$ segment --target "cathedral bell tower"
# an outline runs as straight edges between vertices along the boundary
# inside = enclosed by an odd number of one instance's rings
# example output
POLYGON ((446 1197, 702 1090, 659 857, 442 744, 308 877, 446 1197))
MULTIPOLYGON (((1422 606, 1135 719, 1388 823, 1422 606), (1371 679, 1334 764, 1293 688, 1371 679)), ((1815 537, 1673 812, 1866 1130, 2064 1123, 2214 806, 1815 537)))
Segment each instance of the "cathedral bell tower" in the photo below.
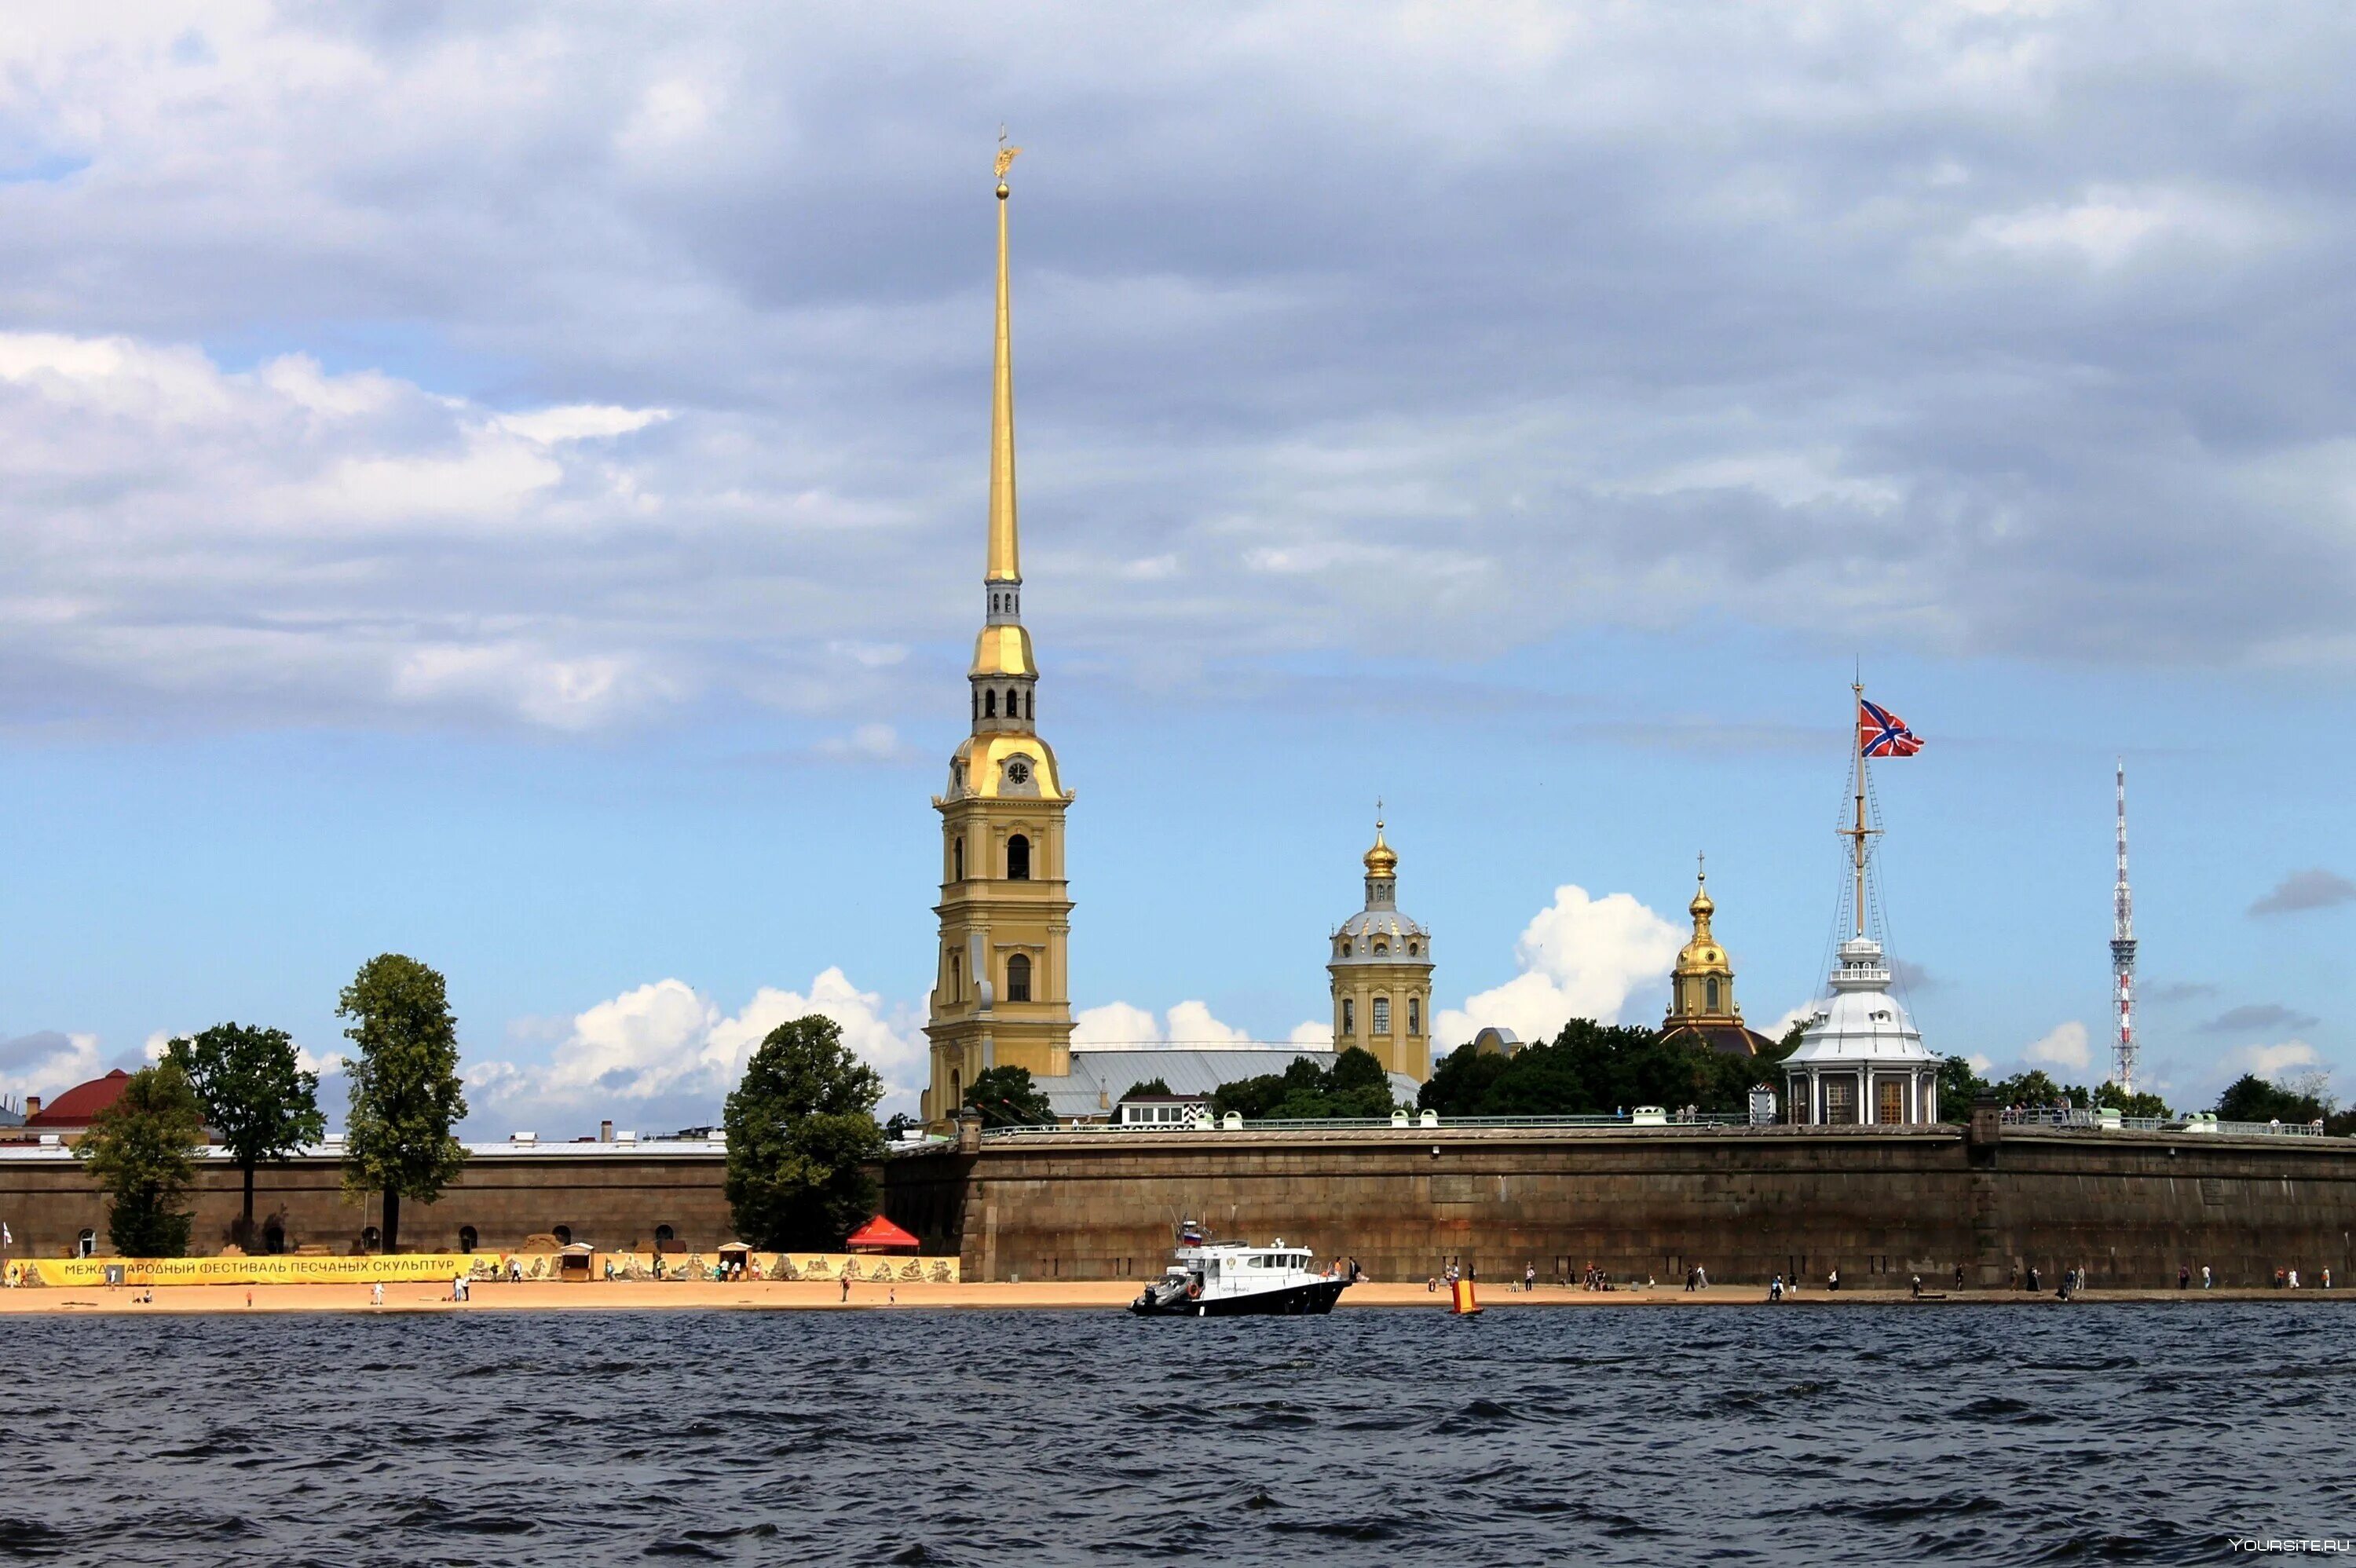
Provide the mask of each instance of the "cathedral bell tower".
POLYGON ((1425 1082, 1430 1074, 1430 1010, 1432 965, 1430 933, 1397 907, 1397 854, 1387 843, 1378 815, 1376 842, 1365 856, 1365 907, 1333 932, 1329 970, 1335 1051, 1361 1048, 1373 1054, 1386 1070, 1425 1082))
POLYGON ((1681 950, 1671 976, 1669 1004, 1661 1030, 1665 1039, 1687 1035, 1726 1055, 1752 1056, 1771 1042, 1747 1027, 1734 997, 1734 975, 1728 954, 1711 930, 1716 905, 1707 890, 1706 868, 1697 862, 1697 890, 1687 908, 1693 922, 1693 935, 1681 950))
POLYGON ((1011 358, 1007 171, 1019 147, 999 152, 997 285, 984 614, 969 672, 970 734, 951 758, 946 794, 934 799, 944 831, 937 971, 926 1032, 931 1043, 931 1073, 921 1113, 935 1126, 953 1119, 974 1076, 991 1066, 1023 1067, 1035 1077, 1067 1076, 1072 1028, 1066 961, 1070 911, 1065 864, 1065 814, 1070 801, 1053 752, 1035 730, 1036 669, 1029 634, 1022 622, 1011 358))

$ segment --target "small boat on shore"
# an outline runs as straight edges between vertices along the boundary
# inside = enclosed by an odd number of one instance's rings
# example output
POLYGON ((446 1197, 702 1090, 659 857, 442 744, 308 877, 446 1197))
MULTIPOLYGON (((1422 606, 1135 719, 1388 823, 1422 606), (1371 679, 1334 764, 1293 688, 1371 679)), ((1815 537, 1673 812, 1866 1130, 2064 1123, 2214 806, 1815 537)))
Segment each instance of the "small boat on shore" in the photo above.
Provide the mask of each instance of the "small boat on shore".
POLYGON ((1269 1245, 1204 1243, 1190 1227, 1165 1274, 1144 1290, 1130 1307, 1134 1315, 1154 1317, 1194 1317, 1258 1315, 1323 1315, 1330 1312, 1348 1281, 1345 1277, 1313 1272, 1310 1248, 1288 1246, 1280 1239, 1269 1245))

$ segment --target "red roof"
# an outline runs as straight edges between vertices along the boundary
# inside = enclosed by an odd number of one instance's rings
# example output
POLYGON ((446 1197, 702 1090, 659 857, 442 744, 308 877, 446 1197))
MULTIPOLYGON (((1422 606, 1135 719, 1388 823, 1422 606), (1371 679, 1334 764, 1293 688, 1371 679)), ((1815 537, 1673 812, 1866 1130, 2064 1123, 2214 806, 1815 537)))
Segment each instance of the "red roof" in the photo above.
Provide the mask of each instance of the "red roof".
POLYGON ((851 1251, 913 1250, 920 1244, 916 1237, 879 1214, 849 1236, 846 1245, 851 1251))
POLYGON ((79 1084, 58 1096, 37 1114, 27 1118, 26 1126, 38 1128, 87 1126, 99 1114, 115 1105, 129 1083, 129 1073, 118 1068, 101 1078, 79 1084))

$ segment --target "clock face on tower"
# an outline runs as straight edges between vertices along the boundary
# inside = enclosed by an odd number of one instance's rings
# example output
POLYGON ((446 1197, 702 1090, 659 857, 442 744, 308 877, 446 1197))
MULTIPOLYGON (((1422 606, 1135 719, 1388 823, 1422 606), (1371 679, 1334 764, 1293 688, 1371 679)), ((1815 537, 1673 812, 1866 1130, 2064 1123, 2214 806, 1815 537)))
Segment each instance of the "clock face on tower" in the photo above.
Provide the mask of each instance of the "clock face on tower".
POLYGON ((1029 781, 1031 774, 1030 764, 1020 757, 1010 761, 1006 766, 1006 776, 1011 783, 1020 785, 1029 781))

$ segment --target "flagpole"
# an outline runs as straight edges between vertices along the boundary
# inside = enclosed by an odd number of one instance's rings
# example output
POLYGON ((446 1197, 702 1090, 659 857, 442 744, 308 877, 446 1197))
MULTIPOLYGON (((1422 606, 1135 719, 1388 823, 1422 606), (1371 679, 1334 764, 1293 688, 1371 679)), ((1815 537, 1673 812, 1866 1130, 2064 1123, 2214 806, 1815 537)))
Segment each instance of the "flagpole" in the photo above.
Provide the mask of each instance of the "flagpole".
POLYGON ((1859 716, 1863 713, 1861 677, 1853 682, 1853 701, 1851 712, 1850 742, 1855 757, 1855 825, 1851 834, 1853 840, 1854 889, 1853 918, 1855 937, 1864 937, 1865 867, 1867 837, 1865 760, 1859 716))

